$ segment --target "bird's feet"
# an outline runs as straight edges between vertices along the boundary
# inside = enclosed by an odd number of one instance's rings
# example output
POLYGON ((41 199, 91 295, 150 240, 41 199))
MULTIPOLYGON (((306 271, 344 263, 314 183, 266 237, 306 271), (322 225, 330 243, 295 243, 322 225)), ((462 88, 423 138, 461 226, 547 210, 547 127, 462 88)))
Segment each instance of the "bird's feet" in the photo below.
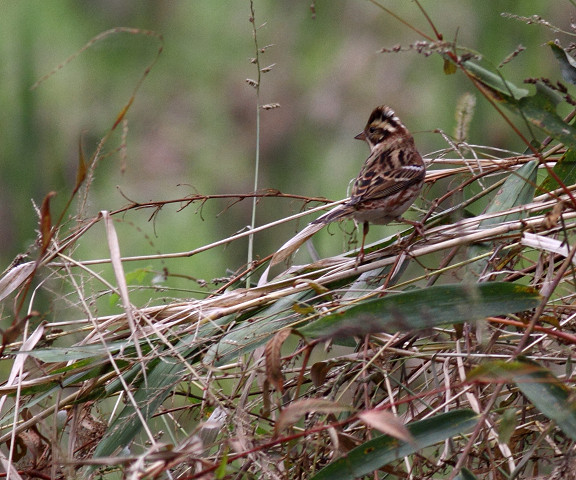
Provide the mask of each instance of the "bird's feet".
POLYGON ((398 219, 402 222, 413 226, 416 233, 424 239, 426 239, 425 231, 423 223, 406 219, 402 217, 402 218, 398 219))

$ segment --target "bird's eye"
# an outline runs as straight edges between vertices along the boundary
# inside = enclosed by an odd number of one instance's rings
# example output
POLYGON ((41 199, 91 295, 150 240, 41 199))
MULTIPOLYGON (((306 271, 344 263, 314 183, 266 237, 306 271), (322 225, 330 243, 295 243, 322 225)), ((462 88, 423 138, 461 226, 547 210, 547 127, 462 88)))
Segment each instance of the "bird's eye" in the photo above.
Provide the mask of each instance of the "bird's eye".
POLYGON ((374 134, 376 131, 376 127, 372 126, 368 128, 368 132, 371 134, 374 134))

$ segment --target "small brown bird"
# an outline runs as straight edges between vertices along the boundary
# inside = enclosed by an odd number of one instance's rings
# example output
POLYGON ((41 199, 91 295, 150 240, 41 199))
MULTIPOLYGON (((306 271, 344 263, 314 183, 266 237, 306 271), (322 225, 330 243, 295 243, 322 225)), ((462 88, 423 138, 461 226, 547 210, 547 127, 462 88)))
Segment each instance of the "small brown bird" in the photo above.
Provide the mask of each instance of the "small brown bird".
POLYGON ((360 254, 362 258, 364 243, 370 223, 379 224, 386 224, 394 220, 401 220, 415 225, 416 223, 401 218, 402 214, 409 208, 418 196, 423 186, 425 177, 425 165, 415 146, 414 138, 389 106, 379 106, 374 109, 363 131, 354 138, 366 141, 370 148, 370 154, 353 185, 350 198, 347 202, 315 220, 311 223, 327 223, 346 218, 352 218, 363 224, 363 238, 360 254))
POLYGON ((366 141, 370 148, 370 153, 353 185, 350 199, 314 221, 279 249, 272 258, 271 265, 277 264, 293 253, 297 248, 326 224, 340 219, 351 218, 363 224, 363 237, 358 260, 362 260, 364 253, 364 245, 370 223, 379 224, 386 224, 394 220, 399 220, 413 225, 420 232, 420 223, 402 219, 401 215, 409 208, 419 195, 423 186, 426 172, 425 165, 415 145, 413 137, 389 106, 379 106, 374 109, 363 131, 354 138, 366 141))

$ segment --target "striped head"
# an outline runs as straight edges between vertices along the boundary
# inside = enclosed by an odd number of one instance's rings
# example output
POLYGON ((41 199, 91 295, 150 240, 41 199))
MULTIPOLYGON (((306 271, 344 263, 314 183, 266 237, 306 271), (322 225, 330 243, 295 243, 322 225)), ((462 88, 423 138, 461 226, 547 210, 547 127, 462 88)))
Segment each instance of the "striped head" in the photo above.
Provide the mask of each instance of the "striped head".
POLYGON ((387 106, 379 106, 374 109, 363 131, 354 138, 364 140, 369 144, 371 151, 378 145, 384 144, 392 141, 392 139, 398 136, 413 138, 392 109, 387 106))

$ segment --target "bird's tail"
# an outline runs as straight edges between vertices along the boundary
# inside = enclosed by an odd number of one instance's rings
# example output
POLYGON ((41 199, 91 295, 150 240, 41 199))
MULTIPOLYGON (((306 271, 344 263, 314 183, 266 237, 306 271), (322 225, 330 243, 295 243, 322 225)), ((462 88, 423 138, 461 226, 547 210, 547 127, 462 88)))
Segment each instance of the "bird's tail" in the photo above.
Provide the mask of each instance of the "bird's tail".
POLYGON ((338 205, 337 207, 319 217, 310 223, 302 230, 284 244, 275 252, 270 261, 269 265, 260 279, 259 284, 260 285, 266 282, 270 268, 286 260, 298 250, 302 244, 303 244, 327 224, 345 217, 348 212, 347 208, 343 205, 338 205))
POLYGON ((271 267, 272 266, 279 264, 287 259, 298 250, 300 246, 325 226, 329 222, 320 221, 321 217, 309 224, 302 230, 284 244, 278 250, 273 256, 270 262, 271 267))
POLYGON ((341 219, 349 215, 350 211, 346 204, 338 206, 330 211, 321 216, 312 222, 310 224, 327 224, 341 219))
POLYGON ((299 247, 327 224, 341 219, 349 214, 349 208, 345 205, 338 205, 337 207, 319 217, 310 223, 301 231, 285 243, 273 256, 269 264, 273 266, 285 260, 298 250, 299 247))

